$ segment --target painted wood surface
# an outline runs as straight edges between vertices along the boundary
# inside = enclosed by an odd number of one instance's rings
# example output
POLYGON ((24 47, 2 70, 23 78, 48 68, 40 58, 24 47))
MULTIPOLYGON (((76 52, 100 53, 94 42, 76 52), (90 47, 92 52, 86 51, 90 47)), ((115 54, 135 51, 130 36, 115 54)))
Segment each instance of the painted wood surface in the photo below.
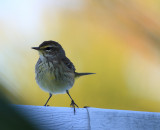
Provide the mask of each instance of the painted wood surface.
POLYGON ((74 113, 73 108, 59 107, 50 107, 38 106, 20 105, 16 105, 15 108, 18 111, 27 118, 28 118, 31 123, 36 126, 41 130, 160 130, 160 113, 148 112, 131 111, 123 110, 101 109, 99 108, 78 108, 77 107, 76 112, 75 116, 74 113))

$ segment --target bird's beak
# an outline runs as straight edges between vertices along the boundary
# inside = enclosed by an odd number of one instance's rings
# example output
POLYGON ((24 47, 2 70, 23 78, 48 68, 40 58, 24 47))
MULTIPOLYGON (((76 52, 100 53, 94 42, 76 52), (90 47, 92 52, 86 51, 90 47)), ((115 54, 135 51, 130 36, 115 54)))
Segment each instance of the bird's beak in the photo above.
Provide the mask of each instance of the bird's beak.
POLYGON ((32 47, 32 49, 39 50, 41 49, 38 47, 32 47))

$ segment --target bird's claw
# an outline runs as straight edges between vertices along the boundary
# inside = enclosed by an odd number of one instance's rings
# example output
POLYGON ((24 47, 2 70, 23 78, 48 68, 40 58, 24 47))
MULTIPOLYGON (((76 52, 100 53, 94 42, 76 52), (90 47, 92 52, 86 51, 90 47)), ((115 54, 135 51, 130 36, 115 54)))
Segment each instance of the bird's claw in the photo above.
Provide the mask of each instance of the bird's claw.
POLYGON ((51 106, 49 105, 43 105, 46 107, 51 106))
POLYGON ((79 108, 78 105, 73 101, 75 100, 72 100, 70 105, 71 107, 75 107, 75 105, 78 109, 79 108))
POLYGON ((78 109, 79 108, 78 105, 73 101, 75 100, 72 100, 70 106, 74 108, 74 115, 75 113, 75 105, 78 109))

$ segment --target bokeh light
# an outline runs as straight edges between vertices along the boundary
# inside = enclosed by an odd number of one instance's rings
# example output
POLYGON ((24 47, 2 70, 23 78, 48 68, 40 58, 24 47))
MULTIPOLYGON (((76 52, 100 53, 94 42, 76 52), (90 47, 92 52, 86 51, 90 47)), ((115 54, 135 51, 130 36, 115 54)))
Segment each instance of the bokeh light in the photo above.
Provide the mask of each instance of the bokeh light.
MULTIPOLYGON (((160 111, 160 53, 160 20, 159 13, 160 9, 158 0, 144 2, 136 0, 125 1, 121 0, 100 0, 89 1, 83 0, 64 0, 52 1, 53 0, 44 1, 32 0, 24 1, 17 0, 13 1, 8 0, 4 1, 0 1, 0 46, 0 82, 2 85, 1 90, 12 102, 17 104, 38 105, 44 105, 49 95, 40 89, 36 83, 35 78, 34 67, 38 59, 38 53, 30 48, 33 46, 37 46, 44 41, 49 40, 54 40, 59 42, 64 48, 69 59, 74 63, 77 72, 93 72, 97 74, 78 78, 70 92, 70 93, 76 102, 80 107, 86 106, 102 108, 107 108, 144 111, 160 111)), ((68 107, 70 103, 70 98, 65 94, 60 95, 56 95, 50 100, 49 105, 54 106, 61 106, 68 107)))

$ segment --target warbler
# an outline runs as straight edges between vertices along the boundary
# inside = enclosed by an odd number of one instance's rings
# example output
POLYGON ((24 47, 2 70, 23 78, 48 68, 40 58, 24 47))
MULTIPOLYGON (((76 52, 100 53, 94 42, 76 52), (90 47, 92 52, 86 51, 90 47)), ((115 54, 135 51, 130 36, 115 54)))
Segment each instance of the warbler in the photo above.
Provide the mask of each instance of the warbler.
POLYGON ((37 62, 35 67, 36 81, 40 88, 49 93, 49 97, 44 106, 47 106, 48 101, 49 101, 53 94, 62 94, 67 93, 69 96, 71 100, 71 102, 70 107, 71 105, 74 109, 74 114, 75 112, 75 107, 79 108, 78 107, 78 106, 74 101, 72 97, 70 96, 69 91, 72 87, 74 83, 76 78, 81 76, 86 75, 95 74, 93 73, 78 73, 74 71, 76 70, 72 62, 67 58, 64 50, 60 44, 58 42, 54 41, 44 41, 43 43, 38 46, 40 47, 32 47, 32 49, 34 49, 38 51, 39 53, 39 58, 37 62))

